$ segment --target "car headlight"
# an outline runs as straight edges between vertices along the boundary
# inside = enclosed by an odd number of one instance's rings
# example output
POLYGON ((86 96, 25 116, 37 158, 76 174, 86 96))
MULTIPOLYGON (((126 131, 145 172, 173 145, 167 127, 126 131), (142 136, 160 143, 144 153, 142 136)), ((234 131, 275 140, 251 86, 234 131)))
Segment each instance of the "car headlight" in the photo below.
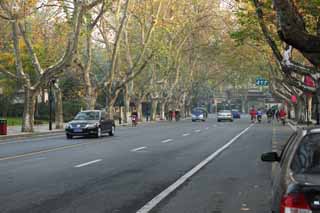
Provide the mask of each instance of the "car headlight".
POLYGON ((92 124, 88 124, 87 123, 86 128, 94 128, 98 126, 98 124, 96 123, 92 124))
POLYGON ((192 118, 196 118, 196 116, 194 115, 192 115, 192 118))
POLYGON ((199 118, 203 118, 203 117, 202 113, 200 116, 199 114, 199 118))
POLYGON ((69 123, 68 122, 65 126, 66 129, 71 128, 71 124, 69 123))

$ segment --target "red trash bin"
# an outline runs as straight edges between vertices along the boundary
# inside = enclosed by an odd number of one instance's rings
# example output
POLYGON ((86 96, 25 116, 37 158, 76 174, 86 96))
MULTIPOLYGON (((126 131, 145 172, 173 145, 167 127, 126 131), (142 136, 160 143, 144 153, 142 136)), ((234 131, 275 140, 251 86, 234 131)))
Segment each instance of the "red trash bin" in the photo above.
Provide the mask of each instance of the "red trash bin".
POLYGON ((0 135, 7 135, 7 120, 1 119, 0 120, 0 135))

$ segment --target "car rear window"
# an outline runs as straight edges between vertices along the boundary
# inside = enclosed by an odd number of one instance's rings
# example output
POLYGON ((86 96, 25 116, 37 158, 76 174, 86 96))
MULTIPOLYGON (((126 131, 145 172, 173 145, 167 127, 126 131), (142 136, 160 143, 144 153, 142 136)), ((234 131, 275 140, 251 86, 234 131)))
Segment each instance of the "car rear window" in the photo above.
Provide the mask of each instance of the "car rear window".
POLYGON ((223 110, 219 111, 219 113, 231 113, 231 111, 229 110, 223 110))
POLYGON ((294 156, 293 160, 291 164, 291 169, 296 173, 320 173, 320 134, 309 134, 304 137, 298 147, 294 156))

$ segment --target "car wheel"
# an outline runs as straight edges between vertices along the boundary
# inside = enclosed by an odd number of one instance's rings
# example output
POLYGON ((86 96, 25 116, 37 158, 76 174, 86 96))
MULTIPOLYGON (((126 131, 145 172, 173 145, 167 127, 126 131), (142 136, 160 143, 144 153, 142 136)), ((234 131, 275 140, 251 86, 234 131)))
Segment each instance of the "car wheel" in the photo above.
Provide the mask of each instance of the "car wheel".
POLYGON ((99 127, 95 136, 97 137, 95 138, 100 138, 102 133, 101 132, 101 128, 99 127))
POLYGON ((68 134, 66 134, 66 138, 68 139, 72 139, 74 137, 72 135, 68 134))
POLYGON ((114 136, 115 128, 113 126, 110 132, 109 131, 109 136, 114 136))

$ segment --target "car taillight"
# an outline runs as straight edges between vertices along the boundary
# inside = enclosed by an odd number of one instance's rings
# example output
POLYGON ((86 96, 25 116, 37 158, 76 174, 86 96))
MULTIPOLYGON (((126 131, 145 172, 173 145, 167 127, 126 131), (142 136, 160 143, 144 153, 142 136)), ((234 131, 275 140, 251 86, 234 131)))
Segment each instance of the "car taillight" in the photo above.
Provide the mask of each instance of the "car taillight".
POLYGON ((283 197, 281 201, 280 212, 281 213, 312 213, 312 212, 308 203, 303 193, 295 193, 294 194, 290 194, 283 197))

